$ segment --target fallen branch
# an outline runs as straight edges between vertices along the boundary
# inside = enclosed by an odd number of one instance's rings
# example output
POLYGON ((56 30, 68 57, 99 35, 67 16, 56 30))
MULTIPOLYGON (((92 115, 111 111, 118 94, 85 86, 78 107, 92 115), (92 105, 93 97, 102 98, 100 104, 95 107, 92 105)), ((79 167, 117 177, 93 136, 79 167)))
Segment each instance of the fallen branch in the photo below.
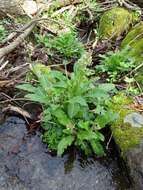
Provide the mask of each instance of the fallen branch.
POLYGON ((29 35, 35 26, 36 24, 36 22, 33 22, 30 27, 26 29, 23 33, 16 38, 15 41, 11 42, 11 44, 7 45, 7 46, 0 49, 0 59, 14 50, 17 46, 23 42, 25 38, 29 35))
POLYGON ((16 112, 23 116, 25 118, 33 119, 32 118, 32 116, 26 111, 19 107, 14 106, 10 105, 9 106, 3 109, 2 112, 13 111, 11 112, 16 112))
MULTIPOLYGON (((37 22, 45 20, 48 20, 56 23, 60 25, 61 24, 57 21, 49 18, 36 18, 32 20, 21 29, 22 30, 18 32, 21 32, 19 33, 24 32, 18 36, 15 40, 5 47, 1 48, 0 51, 0 59, 4 57, 6 55, 13 51, 16 47, 22 43, 29 34, 30 34, 37 23, 37 22)), ((4 43, 8 41, 13 39, 16 35, 16 33, 14 33, 5 40, 2 42, 4 43)), ((48 31, 54 35, 58 35, 56 33, 50 30, 48 31)))

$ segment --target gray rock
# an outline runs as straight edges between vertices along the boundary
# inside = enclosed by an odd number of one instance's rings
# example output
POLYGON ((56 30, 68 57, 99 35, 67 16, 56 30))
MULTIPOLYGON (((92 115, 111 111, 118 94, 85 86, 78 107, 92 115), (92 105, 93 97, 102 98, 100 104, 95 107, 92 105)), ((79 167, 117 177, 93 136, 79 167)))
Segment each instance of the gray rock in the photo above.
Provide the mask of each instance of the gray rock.
POLYGON ((24 121, 18 118, 12 117, 7 120, 4 125, 0 127, 0 190, 74 190, 122 190, 127 189, 128 185, 126 176, 118 166, 117 159, 115 156, 114 159, 108 157, 100 159, 96 159, 90 158, 86 160, 83 159, 77 154, 75 160, 73 159, 74 155, 70 156, 66 155, 62 158, 58 158, 47 153, 47 148, 41 141, 39 132, 35 135, 31 136, 27 136, 27 133, 24 121), (74 161, 71 163, 71 156, 74 161))
POLYGON ((130 176, 131 176, 136 188, 136 190, 142 190, 143 188, 143 139, 140 144, 135 148, 132 149, 126 153, 126 161, 130 172, 130 176))
POLYGON ((129 124, 133 127, 135 127, 139 128, 143 127, 143 116, 141 114, 134 112, 129 114, 124 118, 124 123, 128 123, 129 124))

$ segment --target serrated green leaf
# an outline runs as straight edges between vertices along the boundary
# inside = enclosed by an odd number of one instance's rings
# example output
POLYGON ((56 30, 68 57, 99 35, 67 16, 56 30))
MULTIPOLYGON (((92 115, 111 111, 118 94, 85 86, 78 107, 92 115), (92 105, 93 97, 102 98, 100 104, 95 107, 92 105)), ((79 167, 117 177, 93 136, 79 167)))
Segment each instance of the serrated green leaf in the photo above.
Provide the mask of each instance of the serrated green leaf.
POLYGON ((33 86, 30 84, 20 84, 22 85, 17 85, 16 88, 29 92, 33 93, 37 91, 37 88, 33 86))
POLYGON ((57 81, 66 81, 67 79, 62 72, 54 70, 53 70, 51 74, 53 77, 54 78, 59 80, 57 81))
POLYGON ((58 121, 61 125, 66 126, 70 125, 71 121, 70 120, 66 114, 62 109, 58 108, 56 109, 51 113, 58 119, 58 121))
POLYGON ((114 120, 118 118, 118 114, 115 113, 111 111, 107 111, 105 112, 103 113, 105 114, 98 115, 95 121, 96 122, 97 122, 101 129, 102 128, 103 128, 108 124, 114 121, 116 121, 114 120))
POLYGON ((48 101, 48 100, 46 96, 42 96, 39 94, 27 94, 25 97, 32 101, 37 102, 42 104, 46 104, 48 101))
POLYGON ((44 91, 45 89, 45 91, 48 90, 50 85, 51 85, 46 75, 42 74, 41 74, 39 78, 39 80, 40 84, 44 91))
POLYGON ((48 67, 42 64, 32 64, 31 67, 32 72, 38 77, 39 80, 40 78, 43 74, 46 74, 48 77, 48 75, 51 71, 52 70, 48 67))
POLYGON ((115 85, 110 83, 102 83, 104 84, 100 84, 98 87, 98 88, 103 90, 104 92, 108 92, 107 93, 112 91, 115 90, 115 85))
POLYGON ((49 109, 45 109, 43 112, 43 121, 46 122, 50 121, 52 118, 52 117, 51 113, 49 109))
POLYGON ((98 155, 103 156, 105 154, 104 151, 103 146, 97 141, 93 139, 89 141, 91 142, 90 143, 95 154, 96 153, 98 155))
POLYGON ((109 98, 109 94, 107 92, 106 94, 104 90, 97 87, 95 87, 95 88, 89 91, 86 95, 86 97, 91 99, 91 101, 96 101, 96 99, 100 99, 105 100, 109 98))
POLYGON ((63 139, 59 142, 58 147, 58 151, 57 152, 58 156, 61 156, 64 152, 66 148, 67 150, 67 147, 71 145, 73 143, 74 139, 74 137, 72 136, 69 136, 62 138, 63 139))
POLYGON ((95 131, 96 135, 100 141, 104 141, 105 139, 104 135, 97 131, 96 132, 95 131))
POLYGON ((82 130, 80 130, 77 135, 78 139, 82 140, 80 141, 86 140, 90 141, 90 140, 94 139, 98 141, 99 140, 100 140, 99 134, 98 136, 95 132, 94 132, 90 130, 86 131, 82 130))
POLYGON ((75 116, 77 116, 75 115, 79 112, 80 108, 79 104, 73 103, 69 103, 68 106, 68 115, 71 119, 75 116))
POLYGON ((85 130, 89 130, 89 128, 90 122, 88 121, 84 121, 80 120, 78 123, 78 127, 85 130))
POLYGON ((71 98, 69 102, 74 104, 78 104, 82 106, 86 106, 84 107, 88 106, 86 101, 83 97, 79 96, 76 96, 72 98, 72 100, 71 98))

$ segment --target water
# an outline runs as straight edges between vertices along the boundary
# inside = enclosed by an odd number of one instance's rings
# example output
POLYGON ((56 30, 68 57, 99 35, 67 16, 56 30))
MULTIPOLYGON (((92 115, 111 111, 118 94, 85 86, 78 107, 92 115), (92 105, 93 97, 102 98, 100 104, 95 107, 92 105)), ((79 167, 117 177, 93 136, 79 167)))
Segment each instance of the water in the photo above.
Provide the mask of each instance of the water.
POLYGON ((112 151, 104 158, 100 158, 92 157, 85 159, 74 150, 73 150, 62 158, 57 157, 52 155, 48 153, 47 148, 41 141, 40 134, 38 131, 36 135, 27 135, 27 131, 25 123, 23 120, 16 117, 9 117, 6 121, 0 128, 0 190, 128 190, 130 189, 128 180, 125 168, 120 165, 118 157, 116 151, 112 151))

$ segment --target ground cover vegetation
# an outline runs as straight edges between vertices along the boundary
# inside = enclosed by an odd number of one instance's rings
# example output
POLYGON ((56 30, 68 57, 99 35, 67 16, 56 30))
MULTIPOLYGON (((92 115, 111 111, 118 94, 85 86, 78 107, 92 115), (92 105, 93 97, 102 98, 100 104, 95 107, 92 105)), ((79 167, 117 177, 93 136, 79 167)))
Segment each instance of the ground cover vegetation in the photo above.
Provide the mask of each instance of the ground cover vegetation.
POLYGON ((13 33, 13 38, 6 39, 13 27, 19 25, 19 19, 14 19, 14 24, 10 19, 4 18, 0 24, 0 40, 1 44, 0 55, 3 61, 0 64, 0 70, 2 81, 0 84, 1 96, 0 100, 2 106, 6 103, 11 104, 10 111, 16 111, 26 117, 28 113, 14 107, 24 105, 25 101, 29 102, 35 102, 43 108, 37 118, 40 118, 41 126, 43 130, 42 139, 48 146, 51 151, 55 151, 61 156, 70 146, 74 146, 87 155, 94 153, 100 156, 105 154, 105 138, 102 129, 111 125, 121 116, 118 112, 111 104, 114 95, 122 91, 125 95, 135 97, 142 97, 142 77, 136 77, 137 72, 142 72, 142 62, 130 53, 132 48, 129 42, 124 48, 120 45, 124 37, 132 26, 141 19, 141 10, 136 5, 128 4, 121 5, 118 1, 110 2, 102 2, 94 0, 83 0, 82 2, 70 3, 61 6, 58 1, 55 1, 49 6, 39 13, 38 18, 34 18, 29 25, 31 27, 31 31, 27 25, 26 32, 13 33), (17 39, 19 34, 20 35, 33 31, 27 41, 19 44, 17 44, 23 48, 21 53, 17 47, 12 53, 8 45, 8 50, 3 49, 3 45, 7 44, 7 39, 12 44, 11 39, 17 39), (125 22, 123 27, 118 30, 118 34, 114 35, 114 30, 117 31, 116 28, 108 31, 108 39, 106 39, 106 25, 110 26, 119 27, 115 20, 119 13, 123 14, 125 10, 125 17, 130 18, 130 24, 125 22), (11 92, 7 95, 5 88, 12 89, 15 87, 16 95, 11 92), (24 62, 22 66, 17 65, 17 61, 20 56, 20 62, 24 62), (110 17, 111 21, 109 20, 104 23, 105 16, 110 17), (118 14, 111 17, 111 13, 114 14, 119 10, 118 14), (8 67, 7 58, 10 65, 8 67), (109 10, 109 14, 105 13, 109 10), (125 5, 130 7, 124 7, 125 5))
POLYGON ((92 79, 88 79, 86 75, 86 68, 83 63, 86 57, 83 57, 74 65, 74 69, 70 77, 66 76, 62 73, 58 71, 50 70, 45 67, 41 65, 33 66, 32 70, 38 81, 36 85, 24 84, 17 87, 24 90, 30 92, 25 96, 33 101, 40 102, 43 106, 43 115, 42 119, 43 123, 43 127, 46 131, 43 136, 43 140, 47 143, 52 150, 57 150, 58 154, 59 155, 63 154, 64 150, 69 146, 73 144, 78 147, 82 150, 87 154, 91 153, 91 148, 96 154, 100 155, 104 155, 104 150, 102 146, 101 142, 104 141, 104 137, 99 130, 103 128, 108 124, 115 119, 116 115, 110 110, 106 106, 105 102, 110 99, 109 93, 112 94, 115 90, 113 84, 98 84, 94 81, 92 79))

